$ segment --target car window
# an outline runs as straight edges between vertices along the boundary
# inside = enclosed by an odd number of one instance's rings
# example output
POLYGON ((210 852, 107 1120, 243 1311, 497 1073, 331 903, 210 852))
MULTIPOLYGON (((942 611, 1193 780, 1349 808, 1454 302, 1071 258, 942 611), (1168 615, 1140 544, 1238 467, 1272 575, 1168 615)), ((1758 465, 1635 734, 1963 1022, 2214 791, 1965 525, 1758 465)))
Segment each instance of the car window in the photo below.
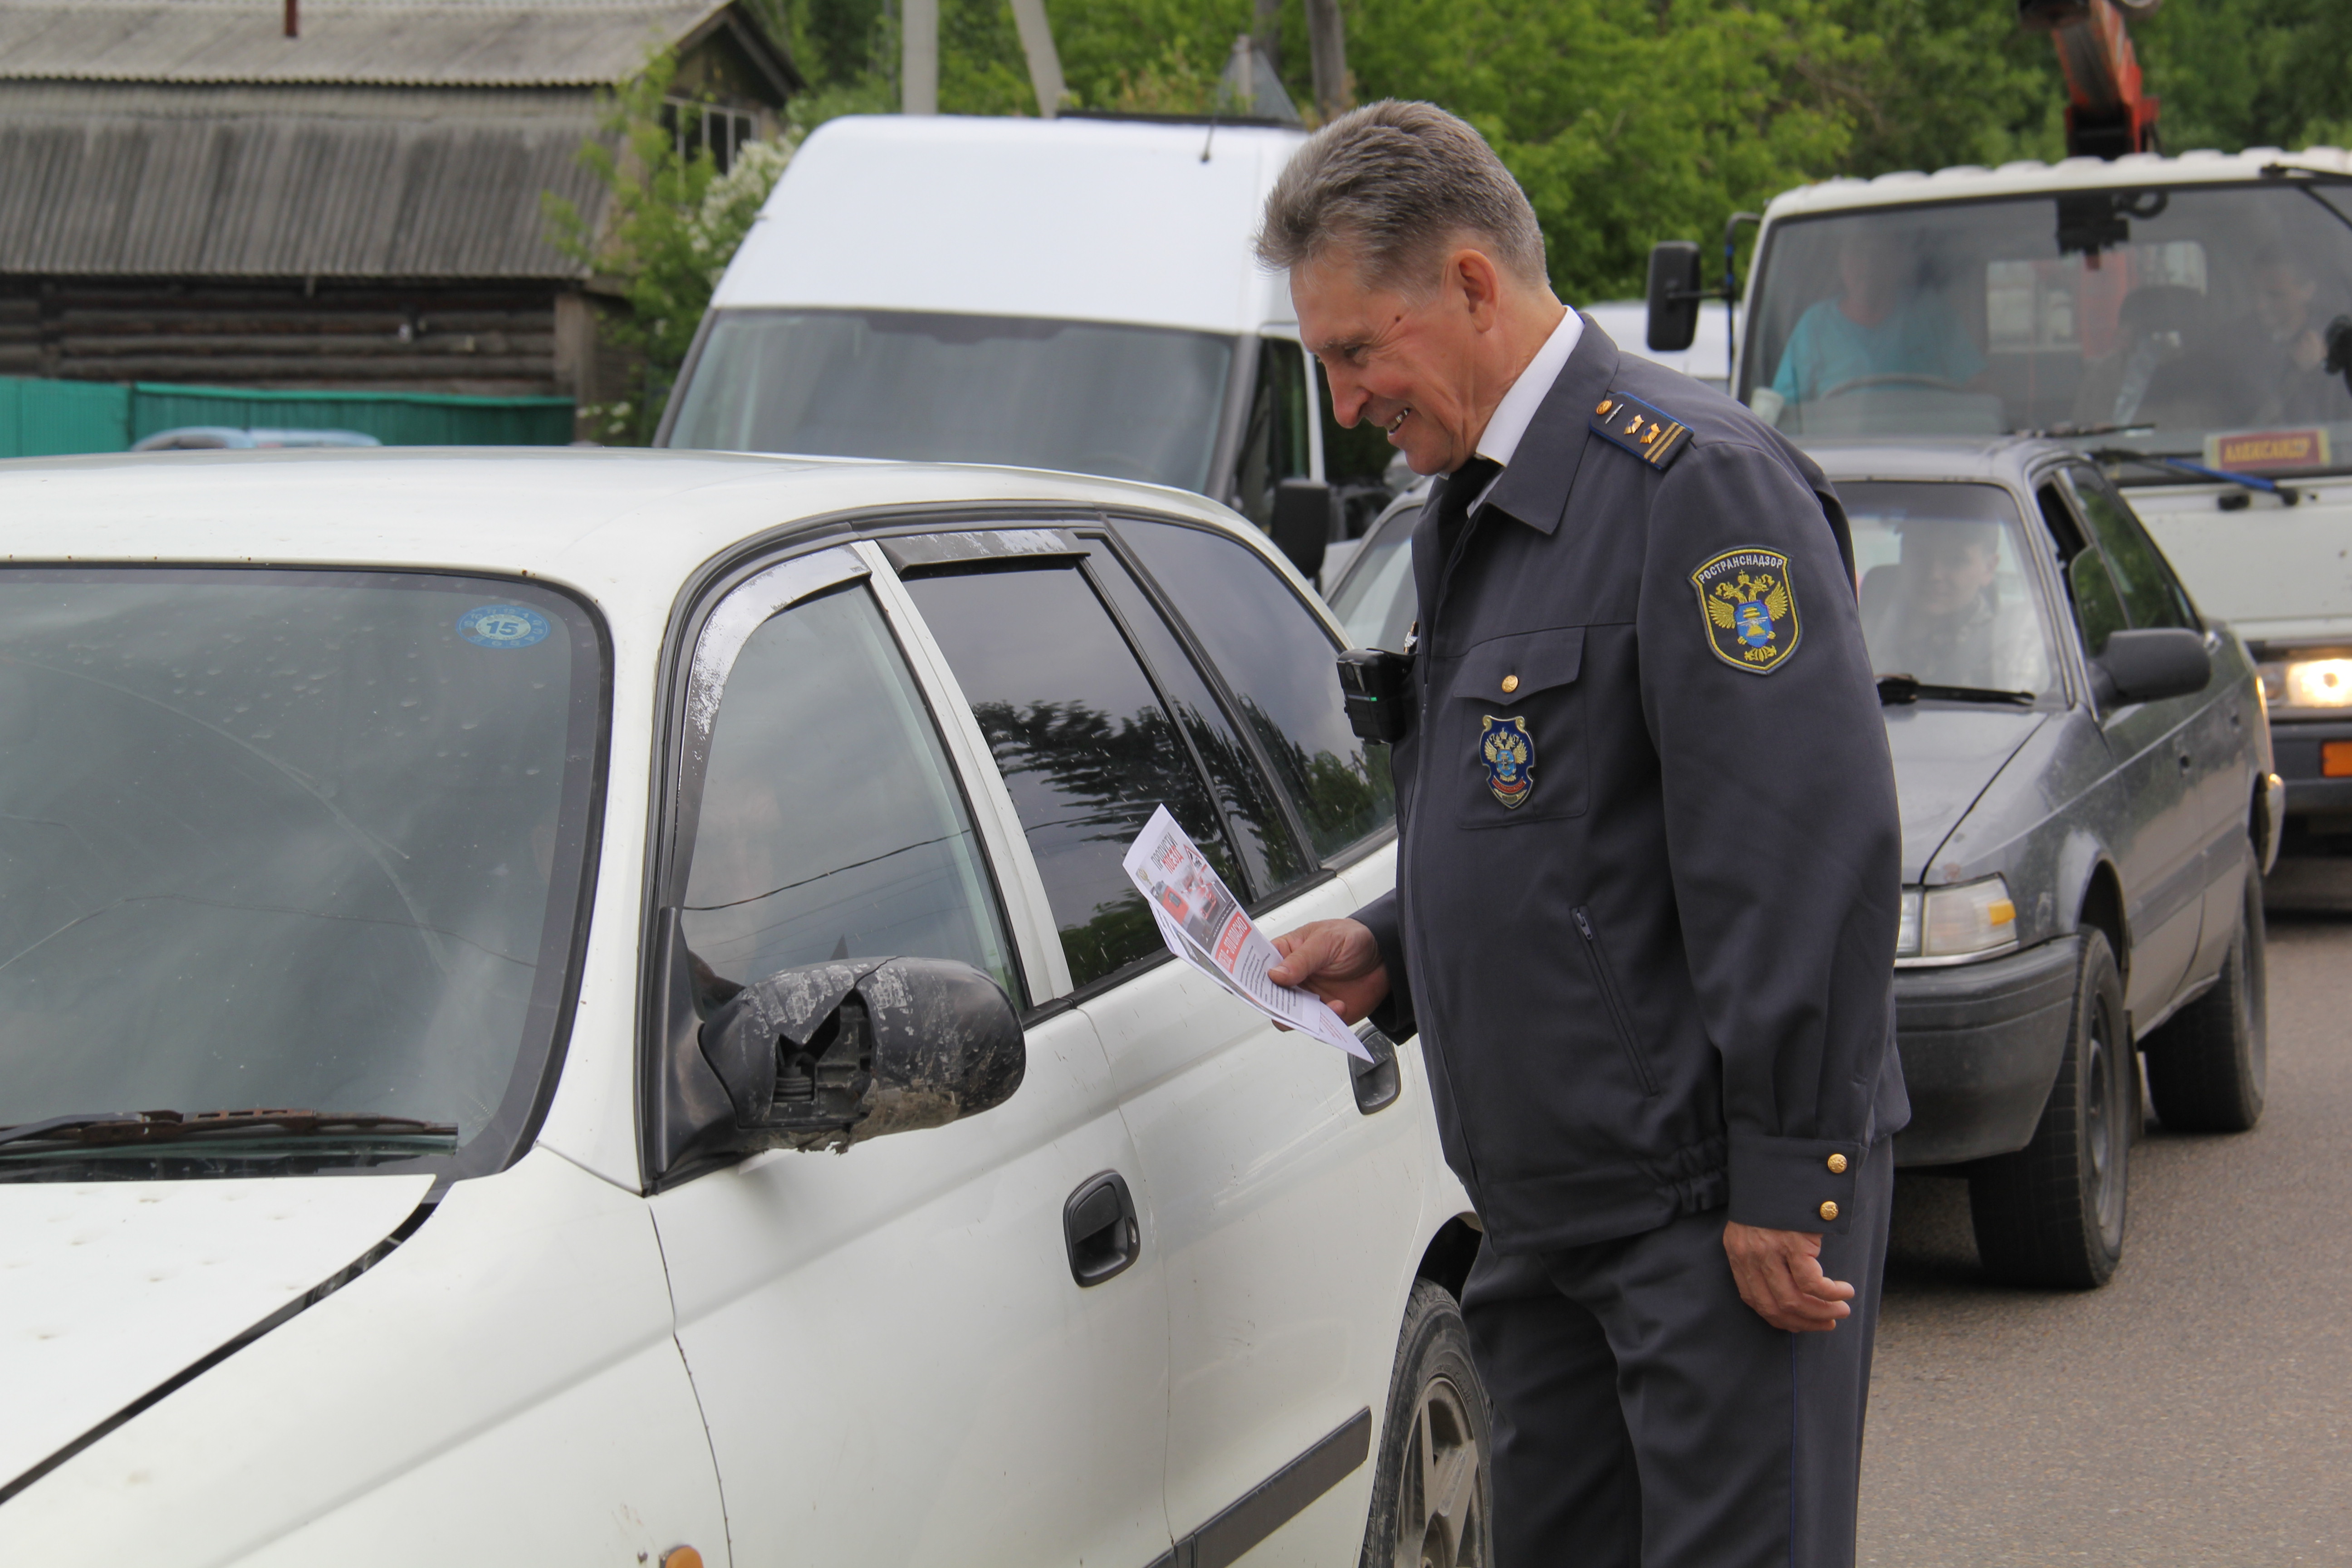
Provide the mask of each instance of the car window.
POLYGON ((1417 614, 1417 591, 1412 570, 1411 538, 1420 515, 1419 507, 1406 506, 1389 518, 1366 540, 1342 583, 1332 593, 1329 602, 1351 645, 1403 652, 1404 639, 1417 614))
POLYGON ((792 967, 838 958, 907 955, 961 960, 1021 995, 1000 908, 971 818, 926 706, 871 593, 855 584, 774 614, 749 635, 724 679, 698 798, 681 926, 696 963, 700 1000, 708 1007, 742 985, 792 967))
POLYGON ((1262 527, 1270 527, 1280 480, 1308 476, 1307 380, 1303 354, 1298 345, 1272 338, 1260 341, 1256 385, 1236 465, 1237 507, 1262 527))
POLYGON ((1315 872, 1318 863, 1303 850, 1271 785, 1195 665, 1128 569, 1105 552, 1093 559, 1094 580, 1124 624, 1208 775, 1247 879, 1247 896, 1259 900, 1315 872))
POLYGON ((2198 627, 2198 621, 2159 552, 2128 508, 2095 472, 2070 468, 2064 478, 2114 575, 2126 614, 2134 627, 2198 627))
POLYGON ((1838 487, 1851 526, 1864 637, 1877 674, 1909 674, 1922 683, 2042 694, 2055 685, 2055 668, 2037 589, 2029 569, 2028 537, 2010 490, 1992 484, 1865 481, 1838 487))
POLYGON ((1238 877, 1212 796, 1159 696, 1086 574, 1073 562, 915 575, 906 585, 945 655, 1004 776, 1054 911, 1075 985, 1081 986, 1164 950, 1149 909, 1120 866, 1123 855, 1158 805, 1164 804, 1229 881, 1238 877))
POLYGON ((1167 523, 1124 521, 1121 531, 1200 641, 1236 699, 1238 710, 1306 823, 1316 853, 1327 858, 1390 824, 1395 815, 1387 747, 1365 744, 1354 734, 1343 710, 1335 666, 1336 648, 1320 621, 1268 563, 1241 542, 1208 530, 1167 523))
POLYGON ((2100 556, 2083 537, 2075 515, 2055 483, 2041 486, 2036 499, 2058 549, 2074 620, 2085 653, 2095 658, 2103 650, 2109 634, 2128 625, 2119 594, 2100 556))

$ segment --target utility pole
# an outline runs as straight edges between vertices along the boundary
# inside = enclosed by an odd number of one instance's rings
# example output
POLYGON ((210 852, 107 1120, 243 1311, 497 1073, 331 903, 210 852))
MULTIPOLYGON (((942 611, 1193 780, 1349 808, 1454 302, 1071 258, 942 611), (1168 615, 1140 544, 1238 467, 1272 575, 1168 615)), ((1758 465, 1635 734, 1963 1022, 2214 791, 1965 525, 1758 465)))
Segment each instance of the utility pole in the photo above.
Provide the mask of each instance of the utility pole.
POLYGON ((1282 0, 1255 0, 1255 24, 1252 36, 1255 47, 1278 73, 1281 66, 1279 21, 1282 0))
MULTIPOLYGON (((1047 121, 1056 117, 1065 90, 1065 83, 1044 0, 1012 0, 1012 5, 1040 116, 1047 121)), ((938 0, 929 0, 935 6, 938 0)))
POLYGON ((903 113, 910 115, 935 115, 938 111, 939 56, 938 49, 939 0, 903 0, 901 83, 903 113))
POLYGON ((1310 54, 1312 87, 1318 121, 1326 124, 1348 109, 1349 97, 1342 17, 1338 0, 1305 0, 1310 54))

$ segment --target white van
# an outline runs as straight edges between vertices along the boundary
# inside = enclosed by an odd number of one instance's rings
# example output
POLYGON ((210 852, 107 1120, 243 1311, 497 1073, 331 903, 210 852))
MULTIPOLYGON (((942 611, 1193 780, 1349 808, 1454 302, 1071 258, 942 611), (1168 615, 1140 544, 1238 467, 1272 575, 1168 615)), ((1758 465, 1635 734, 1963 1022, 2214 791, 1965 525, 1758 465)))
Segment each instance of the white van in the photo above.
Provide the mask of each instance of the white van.
POLYGON ((1213 503, 1163 489, 1037 472, 669 453, 189 452, 0 463, 0 1563, 183 1568, 454 1563, 1005 1568, 1488 1561, 1486 1412, 1455 1301, 1477 1241, 1441 1152, 1419 1056, 1367 1034, 1368 1062, 1271 1026, 1164 949, 1118 858, 1164 804, 1270 931, 1346 912, 1391 886, 1396 855, 1386 758, 1350 733, 1331 669, 1337 628, 1261 535, 1213 503))
POLYGON ((800 148, 719 285, 654 444, 676 447, 1012 464, 1160 483, 1223 500, 1273 533, 1311 579, 1336 516, 1328 482, 1356 479, 1355 532, 1387 497, 1368 495, 1389 458, 1383 444, 1339 435, 1298 335, 1285 279, 1255 265, 1250 245, 1266 193, 1304 135, 1277 127, 1148 122, 1066 116, 1049 121, 1009 118, 850 117, 825 122, 800 148))

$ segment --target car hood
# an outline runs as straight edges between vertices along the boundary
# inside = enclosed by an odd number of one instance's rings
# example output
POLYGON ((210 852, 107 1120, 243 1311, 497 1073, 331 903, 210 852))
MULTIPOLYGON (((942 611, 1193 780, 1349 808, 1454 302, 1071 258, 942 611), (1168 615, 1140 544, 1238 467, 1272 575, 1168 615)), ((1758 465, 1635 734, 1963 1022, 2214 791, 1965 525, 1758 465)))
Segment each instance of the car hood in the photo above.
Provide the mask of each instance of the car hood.
POLYGON ((363 1257, 415 1211, 432 1184, 428 1175, 0 1184, 0 1387, 8 1390, 8 1420, 0 1423, 0 1488, 284 1310, 363 1257))
POLYGON ((1902 880, 1906 886, 1920 883, 1931 857, 2005 764, 2049 718, 2049 713, 2007 707, 1927 704, 1890 706, 1883 710, 1896 780, 1902 830, 1902 880))

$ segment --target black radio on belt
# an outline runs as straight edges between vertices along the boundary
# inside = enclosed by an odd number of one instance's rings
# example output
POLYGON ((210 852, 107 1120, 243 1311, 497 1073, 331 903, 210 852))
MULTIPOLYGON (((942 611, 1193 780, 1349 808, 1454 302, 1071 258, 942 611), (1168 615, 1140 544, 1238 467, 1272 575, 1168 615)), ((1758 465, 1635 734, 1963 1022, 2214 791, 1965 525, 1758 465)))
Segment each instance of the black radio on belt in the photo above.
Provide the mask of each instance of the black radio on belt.
POLYGON ((1338 656, 1338 671, 1344 696, 1344 706, 1354 733, 1363 740, 1391 743, 1402 739, 1408 731, 1412 696, 1411 689, 1412 656, 1373 648, 1350 648, 1338 656))

